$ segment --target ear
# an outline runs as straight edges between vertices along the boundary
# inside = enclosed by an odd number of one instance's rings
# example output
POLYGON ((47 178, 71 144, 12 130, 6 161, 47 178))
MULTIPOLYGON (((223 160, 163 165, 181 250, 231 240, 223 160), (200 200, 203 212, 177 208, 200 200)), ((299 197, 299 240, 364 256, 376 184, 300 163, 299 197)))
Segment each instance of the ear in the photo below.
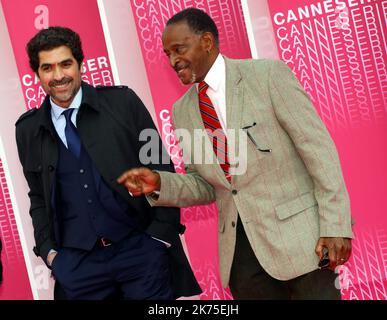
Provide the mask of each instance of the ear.
POLYGON ((204 50, 208 52, 210 52, 215 46, 215 40, 213 34, 210 32, 204 32, 201 36, 202 45, 204 50))

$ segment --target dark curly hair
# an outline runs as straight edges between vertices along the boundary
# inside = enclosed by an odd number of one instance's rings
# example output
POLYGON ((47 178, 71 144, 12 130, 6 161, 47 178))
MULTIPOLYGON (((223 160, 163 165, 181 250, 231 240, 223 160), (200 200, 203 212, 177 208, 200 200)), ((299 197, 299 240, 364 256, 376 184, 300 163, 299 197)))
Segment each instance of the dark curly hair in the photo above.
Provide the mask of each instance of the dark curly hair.
POLYGON ((39 67, 39 52, 54 49, 61 46, 65 46, 70 49, 80 68, 82 61, 83 63, 84 55, 82 48, 82 44, 79 35, 71 29, 64 27, 56 26, 41 30, 28 42, 26 48, 29 59, 29 63, 32 70, 37 74, 39 67))
POLYGON ((170 18, 167 22, 166 26, 182 22, 186 22, 189 27, 194 33, 201 34, 205 32, 210 32, 214 37, 216 45, 219 46, 219 33, 216 25, 212 18, 205 12, 199 9, 195 8, 188 8, 179 12, 170 18))

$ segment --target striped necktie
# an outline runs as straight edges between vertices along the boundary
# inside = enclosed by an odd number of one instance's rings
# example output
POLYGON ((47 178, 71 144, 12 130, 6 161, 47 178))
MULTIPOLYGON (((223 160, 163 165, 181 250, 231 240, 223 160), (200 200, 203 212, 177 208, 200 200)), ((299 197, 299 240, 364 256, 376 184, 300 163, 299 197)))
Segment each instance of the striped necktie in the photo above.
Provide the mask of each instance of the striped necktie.
POLYGON ((212 141, 215 154, 216 154, 221 167, 223 170, 228 181, 231 182, 230 167, 228 156, 228 152, 227 139, 221 126, 219 119, 212 103, 208 95, 207 94, 208 84, 203 81, 199 83, 199 107, 203 122, 209 136, 212 141))

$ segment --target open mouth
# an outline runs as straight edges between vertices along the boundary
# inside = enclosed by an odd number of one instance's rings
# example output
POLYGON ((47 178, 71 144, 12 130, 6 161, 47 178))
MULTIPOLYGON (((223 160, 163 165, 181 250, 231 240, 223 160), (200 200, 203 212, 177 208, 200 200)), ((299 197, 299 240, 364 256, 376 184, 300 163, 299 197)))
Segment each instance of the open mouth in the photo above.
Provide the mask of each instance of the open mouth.
POLYGON ((184 74, 185 69, 186 71, 188 66, 181 66, 183 67, 179 67, 175 69, 176 73, 180 76, 183 72, 184 74))
POLYGON ((67 81, 63 83, 53 84, 52 83, 51 87, 57 90, 63 90, 67 89, 71 82, 72 81, 67 81))
POLYGON ((68 84, 67 82, 66 84, 58 85, 54 86, 54 88, 59 89, 63 89, 67 88, 68 84))

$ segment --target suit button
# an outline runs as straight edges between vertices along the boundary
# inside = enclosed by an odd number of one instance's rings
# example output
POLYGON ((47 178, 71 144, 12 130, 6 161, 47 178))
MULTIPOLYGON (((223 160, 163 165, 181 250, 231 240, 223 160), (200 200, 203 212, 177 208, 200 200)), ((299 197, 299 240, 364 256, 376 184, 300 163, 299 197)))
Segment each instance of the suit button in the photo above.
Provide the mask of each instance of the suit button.
POLYGON ((236 224, 233 220, 231 224, 233 228, 234 227, 235 227, 236 224))
POLYGON ((40 165, 38 165, 37 170, 40 171, 42 170, 42 166, 40 165))
POLYGON ((82 174, 85 172, 84 169, 80 169, 80 171, 78 171, 82 174))
POLYGON ((88 199, 87 202, 88 204, 92 204, 93 201, 90 199, 88 199))
POLYGON ((50 166, 49 164, 48 169, 50 172, 54 171, 54 168, 51 164, 50 166))
POLYGON ((86 183, 84 186, 84 189, 87 189, 88 187, 88 185, 86 183))
POLYGON ((232 189, 232 194, 235 195, 239 192, 238 191, 234 189, 233 191, 232 189))

